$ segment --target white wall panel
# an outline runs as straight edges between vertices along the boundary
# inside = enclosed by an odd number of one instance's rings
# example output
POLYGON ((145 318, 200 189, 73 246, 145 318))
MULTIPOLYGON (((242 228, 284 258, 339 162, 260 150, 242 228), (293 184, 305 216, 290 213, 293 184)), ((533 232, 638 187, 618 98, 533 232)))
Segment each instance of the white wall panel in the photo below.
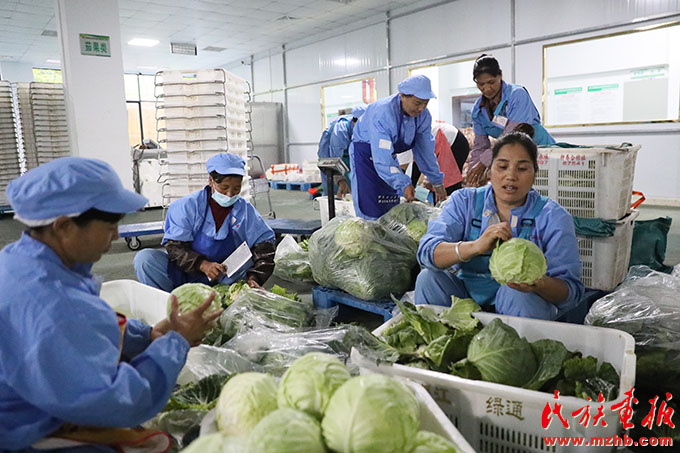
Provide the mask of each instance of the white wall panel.
POLYGON ((510 2, 495 0, 460 0, 391 20, 390 27, 391 65, 398 65, 420 59, 437 57, 485 47, 489 47, 510 42, 510 2))
POLYGON ((680 0, 573 0, 569 1, 557 0, 516 0, 516 40, 520 40, 532 38, 610 24, 621 23, 663 14, 680 13, 680 0))
POLYGON ((379 71, 375 74, 376 80, 376 84, 377 98, 379 99, 390 95, 390 91, 388 74, 388 70, 379 71))
POLYGON ((234 66, 231 68, 226 70, 246 80, 252 84, 251 77, 251 66, 243 64, 238 66, 234 66))
POLYGON ((278 53, 270 56, 271 66, 271 89, 274 90, 283 89, 284 85, 283 62, 283 53, 278 53))
POLYGON ((318 145, 291 145, 289 149, 290 151, 290 156, 289 163, 297 163, 301 164, 305 161, 312 161, 317 160, 318 156, 317 155, 318 149, 318 145))
POLYGON ((368 71, 385 67, 387 62, 385 24, 377 24, 337 37, 324 40, 302 47, 290 50, 286 54, 287 82, 288 86, 294 86, 321 81, 340 76, 368 71))
POLYGON ((288 133, 288 142, 293 144, 298 143, 317 143, 322 132, 322 123, 320 99, 320 94, 321 84, 316 84, 288 90, 288 109, 287 113, 288 133))
POLYGON ((260 59, 255 60, 253 64, 254 68, 254 93, 260 93, 272 90, 271 89, 272 84, 271 77, 271 71, 270 57, 267 57, 260 59))

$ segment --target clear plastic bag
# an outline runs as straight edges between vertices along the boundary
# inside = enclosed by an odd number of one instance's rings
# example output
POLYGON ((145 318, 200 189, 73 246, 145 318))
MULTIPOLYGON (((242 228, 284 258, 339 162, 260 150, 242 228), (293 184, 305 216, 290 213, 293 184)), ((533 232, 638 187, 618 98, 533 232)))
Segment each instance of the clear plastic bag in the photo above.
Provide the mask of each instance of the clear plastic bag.
POLYGON ((392 293, 398 297, 411 288, 418 269, 416 258, 417 243, 404 239, 403 235, 384 227, 377 222, 356 218, 335 218, 312 235, 309 244, 310 260, 315 281, 324 286, 341 289, 356 297, 366 300, 388 299, 392 293))
POLYGON ((314 282, 308 251, 304 250, 295 240, 292 235, 285 235, 277 247, 274 260, 275 264, 274 275, 285 280, 295 282, 301 281, 304 282, 314 282))
POLYGON ((594 303, 585 319, 585 324, 618 329, 629 333, 635 338, 637 362, 636 367, 636 387, 653 386, 664 392, 672 392, 676 389, 680 390, 680 297, 680 279, 671 275, 655 271, 645 266, 633 266, 626 279, 619 289, 605 296, 594 303))
POLYGON ((403 203, 393 207, 385 214, 378 219, 380 224, 415 242, 416 248, 421 238, 426 232, 429 221, 438 217, 441 212, 440 208, 430 206, 424 203, 415 202, 403 203))

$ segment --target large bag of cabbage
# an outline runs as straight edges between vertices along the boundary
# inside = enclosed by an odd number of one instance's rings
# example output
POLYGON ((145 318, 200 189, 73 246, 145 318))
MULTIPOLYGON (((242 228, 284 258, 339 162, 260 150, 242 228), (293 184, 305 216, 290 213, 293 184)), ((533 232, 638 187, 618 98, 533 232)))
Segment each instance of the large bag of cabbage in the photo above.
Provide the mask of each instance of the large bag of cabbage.
POLYGON ((275 264, 274 275, 285 280, 296 282, 300 281, 307 282, 314 282, 309 258, 308 247, 308 240, 297 243, 292 235, 285 235, 277 247, 274 260, 275 264))
POLYGON ((322 286, 341 289, 361 299, 368 300, 376 300, 389 298, 391 294, 399 296, 411 288, 417 265, 416 256, 417 244, 404 239, 402 235, 381 225, 375 221, 370 221, 359 218, 335 218, 311 236, 309 246, 310 259, 314 279, 322 286))
POLYGON ((380 224, 412 240, 415 244, 416 248, 420 240, 427 231, 428 222, 432 219, 438 217, 441 212, 440 208, 433 207, 420 202, 411 202, 397 205, 392 208, 377 220, 380 224))

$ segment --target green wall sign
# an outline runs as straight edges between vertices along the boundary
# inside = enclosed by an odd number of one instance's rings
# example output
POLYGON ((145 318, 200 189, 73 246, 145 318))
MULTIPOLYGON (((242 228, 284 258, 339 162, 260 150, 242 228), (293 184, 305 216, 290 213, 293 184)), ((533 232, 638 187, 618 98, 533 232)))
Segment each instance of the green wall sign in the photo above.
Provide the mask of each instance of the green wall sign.
POLYGON ((86 34, 80 33, 80 49, 81 55, 85 55, 105 57, 111 57, 110 48, 110 40, 109 36, 86 34))

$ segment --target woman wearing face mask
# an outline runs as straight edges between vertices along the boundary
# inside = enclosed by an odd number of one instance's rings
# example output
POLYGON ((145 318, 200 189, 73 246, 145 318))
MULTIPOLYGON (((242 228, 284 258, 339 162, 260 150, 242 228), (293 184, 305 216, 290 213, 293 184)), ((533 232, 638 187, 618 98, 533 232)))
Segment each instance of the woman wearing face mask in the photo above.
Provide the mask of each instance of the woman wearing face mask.
POLYGON ((240 196, 242 179, 245 175, 245 161, 239 156, 226 152, 209 158, 206 164, 209 175, 209 184, 203 189, 174 202, 169 206, 165 222, 162 244, 166 247, 167 252, 151 249, 142 250, 135 256, 134 263, 135 271, 139 281, 150 286, 169 291, 185 283, 196 282, 211 284, 223 283, 228 284, 245 279, 250 287, 261 287, 274 270, 275 235, 255 208, 240 196), (222 262, 240 247, 249 249, 252 257, 238 269, 228 269, 222 262))
POLYGON ((490 175, 491 184, 478 188, 464 188, 453 193, 450 201, 445 204, 439 217, 429 223, 427 232, 420 241, 418 259, 423 268, 418 276, 415 287, 415 304, 451 305, 451 295, 461 298, 472 298, 484 309, 506 315, 555 320, 578 306, 584 294, 584 286, 581 280, 581 264, 573 219, 563 207, 532 189, 537 169, 537 147, 527 134, 512 131, 496 142, 493 148, 490 175), (547 274, 531 284, 509 284, 501 286, 490 274, 489 258, 498 240, 505 241, 513 237, 520 237, 534 242, 544 253, 547 263, 547 274))
POLYGON ((547 145, 554 144, 555 140, 540 123, 540 115, 527 90, 523 86, 506 83, 503 79, 502 71, 498 62, 493 56, 482 54, 475 62, 473 69, 473 79, 482 94, 475 104, 472 111, 473 129, 475 136, 466 171, 464 173, 464 183, 468 186, 477 187, 486 183, 485 173, 491 162, 492 156, 489 137, 498 138, 506 133, 513 131, 519 123, 526 123, 532 126, 534 131, 533 139, 537 145, 547 145))

